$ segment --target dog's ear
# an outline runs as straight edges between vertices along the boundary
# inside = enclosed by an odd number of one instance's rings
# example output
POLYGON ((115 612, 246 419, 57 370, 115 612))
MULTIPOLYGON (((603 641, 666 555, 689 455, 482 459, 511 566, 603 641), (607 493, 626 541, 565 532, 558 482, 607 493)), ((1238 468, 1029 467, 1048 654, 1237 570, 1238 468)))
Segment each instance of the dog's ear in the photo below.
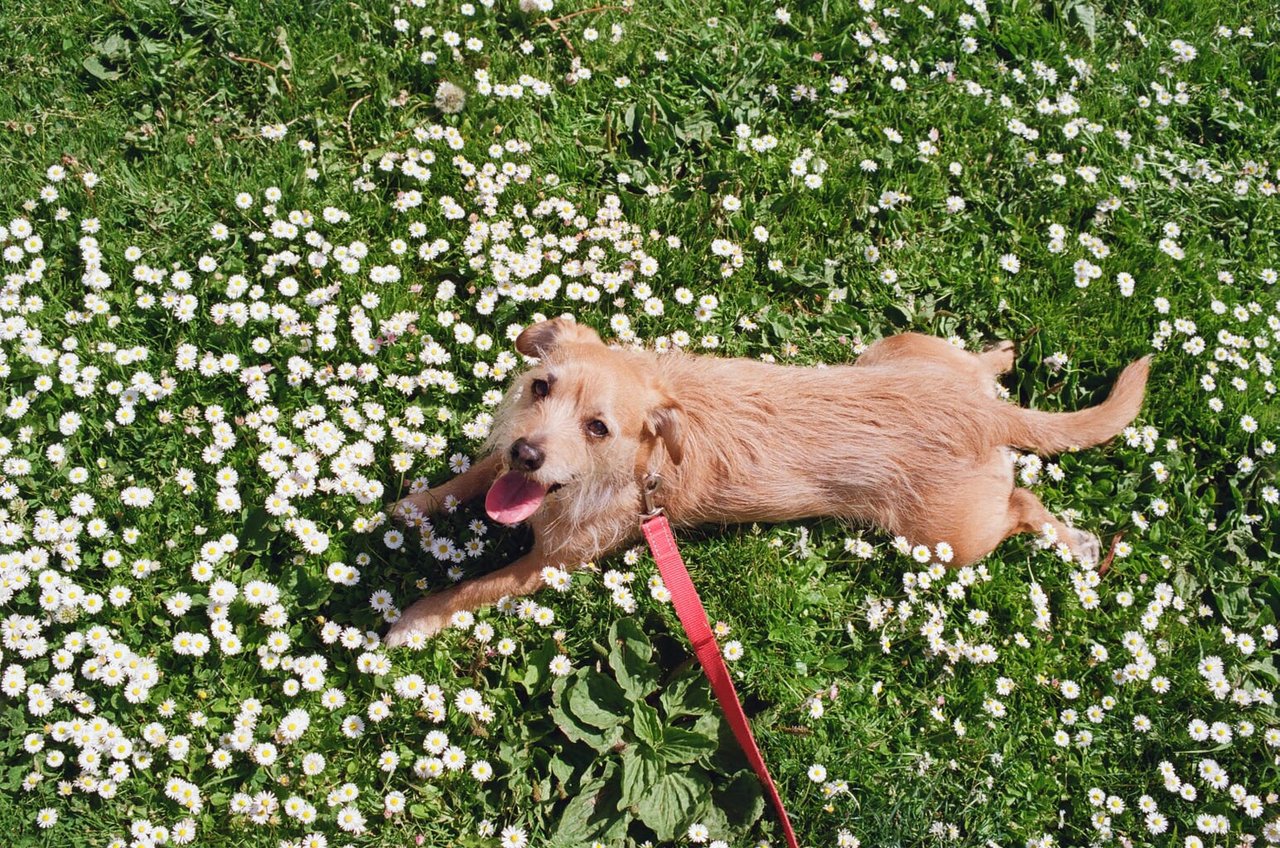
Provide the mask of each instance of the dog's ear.
POLYGON ((593 329, 566 318, 556 318, 531 325, 522 331, 515 342, 516 350, 528 357, 544 358, 555 349, 567 343, 602 344, 600 337, 593 329))
POLYGON ((650 412, 647 423, 650 430, 661 440, 668 455, 674 464, 679 465, 683 458, 683 421, 684 411, 677 402, 668 400, 662 405, 655 408, 650 412))

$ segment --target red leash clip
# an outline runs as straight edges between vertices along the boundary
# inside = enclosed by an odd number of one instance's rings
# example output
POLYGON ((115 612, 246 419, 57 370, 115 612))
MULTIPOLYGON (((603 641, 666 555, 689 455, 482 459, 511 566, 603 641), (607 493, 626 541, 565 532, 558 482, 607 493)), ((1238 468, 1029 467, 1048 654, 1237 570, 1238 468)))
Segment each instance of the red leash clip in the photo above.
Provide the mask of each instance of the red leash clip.
POLYGON ((680 555, 668 520, 651 501, 660 480, 651 473, 642 486, 642 496, 645 512, 642 529, 665 585, 671 594, 673 605, 734 734, 777 812, 788 848, 798 848, 796 837, 777 789, 756 743, 703 606, 680 555))

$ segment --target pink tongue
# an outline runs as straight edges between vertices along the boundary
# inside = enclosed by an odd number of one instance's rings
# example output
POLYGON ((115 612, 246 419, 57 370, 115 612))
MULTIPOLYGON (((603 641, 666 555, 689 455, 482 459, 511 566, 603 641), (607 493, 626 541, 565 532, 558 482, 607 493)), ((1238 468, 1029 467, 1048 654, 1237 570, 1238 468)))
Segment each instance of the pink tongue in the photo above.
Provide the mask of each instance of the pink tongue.
POLYGON ((499 478, 488 491, 485 503, 486 510, 490 517, 503 524, 512 525, 520 523, 530 517, 539 507, 546 493, 545 487, 517 472, 512 471, 499 478))

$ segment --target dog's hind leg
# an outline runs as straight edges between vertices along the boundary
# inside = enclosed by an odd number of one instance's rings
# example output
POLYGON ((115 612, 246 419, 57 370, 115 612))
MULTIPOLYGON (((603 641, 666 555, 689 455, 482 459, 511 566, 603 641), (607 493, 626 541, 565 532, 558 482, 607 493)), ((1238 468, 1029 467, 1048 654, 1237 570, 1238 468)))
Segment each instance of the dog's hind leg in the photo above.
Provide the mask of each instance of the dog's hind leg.
POLYGON ((950 477, 951 482, 931 487, 923 493, 924 508, 903 516, 888 529, 906 537, 911 544, 935 545, 946 541, 954 551, 953 566, 970 564, 988 555, 1007 537, 1021 533, 1045 534, 1047 529, 1054 539, 1067 545, 1076 559, 1097 563, 1101 543, 1091 534, 1068 526, 1046 509, 1034 493, 1014 486, 1012 466, 1006 456, 1000 455, 950 477))
POLYGON ((1011 526, 1008 535, 1023 533, 1045 534, 1047 527, 1057 540, 1066 544, 1076 559, 1087 564, 1097 564, 1101 553, 1101 542, 1094 534, 1068 526, 1047 510, 1037 496, 1027 489, 1014 488, 1009 499, 1009 515, 1011 526))
POLYGON ((979 353, 964 350, 941 338, 917 333, 905 333, 880 339, 872 344, 856 361, 856 365, 908 365, 914 362, 922 362, 953 369, 961 374, 970 375, 983 387, 990 387, 990 381, 1011 370, 1014 362, 1014 344, 1009 341, 1001 341, 979 353))
POLYGON ((909 332, 881 338, 870 345, 856 360, 857 365, 878 365, 914 359, 954 361, 965 355, 963 351, 955 347, 943 339, 919 333, 909 332))

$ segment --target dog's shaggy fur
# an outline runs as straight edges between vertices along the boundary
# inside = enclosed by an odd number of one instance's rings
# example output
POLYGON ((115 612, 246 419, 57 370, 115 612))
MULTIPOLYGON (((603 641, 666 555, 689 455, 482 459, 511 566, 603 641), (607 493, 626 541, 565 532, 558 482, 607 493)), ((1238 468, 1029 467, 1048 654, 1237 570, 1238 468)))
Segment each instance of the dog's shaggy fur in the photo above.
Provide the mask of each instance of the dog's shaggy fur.
POLYGON ((1125 368, 1104 404, 1074 413, 1046 413, 1021 408, 997 398, 994 380, 1014 364, 1011 342, 982 353, 967 353, 937 338, 912 333, 890 337, 873 344, 853 366, 818 368, 787 367, 746 360, 608 348, 594 331, 561 318, 528 327, 516 341, 517 350, 540 361, 518 379, 500 409, 485 457, 462 475, 395 505, 412 520, 435 512, 449 497, 464 502, 486 493, 490 516, 511 523, 527 520, 536 535, 532 551, 510 566, 418 601, 390 630, 389 645, 404 644, 414 632, 430 635, 445 627, 453 612, 536 591, 545 565, 570 567, 598 558, 639 537, 643 484, 653 474, 662 481, 655 497, 675 526, 784 521, 830 515, 872 523, 915 544, 949 543, 954 552, 950 565, 973 563, 1014 533, 1043 533, 1066 545, 1077 558, 1097 561, 1098 537, 1063 524, 1028 490, 1015 487, 1010 447, 1048 454, 1105 443, 1129 424, 1140 410, 1150 359, 1142 358, 1125 368))

